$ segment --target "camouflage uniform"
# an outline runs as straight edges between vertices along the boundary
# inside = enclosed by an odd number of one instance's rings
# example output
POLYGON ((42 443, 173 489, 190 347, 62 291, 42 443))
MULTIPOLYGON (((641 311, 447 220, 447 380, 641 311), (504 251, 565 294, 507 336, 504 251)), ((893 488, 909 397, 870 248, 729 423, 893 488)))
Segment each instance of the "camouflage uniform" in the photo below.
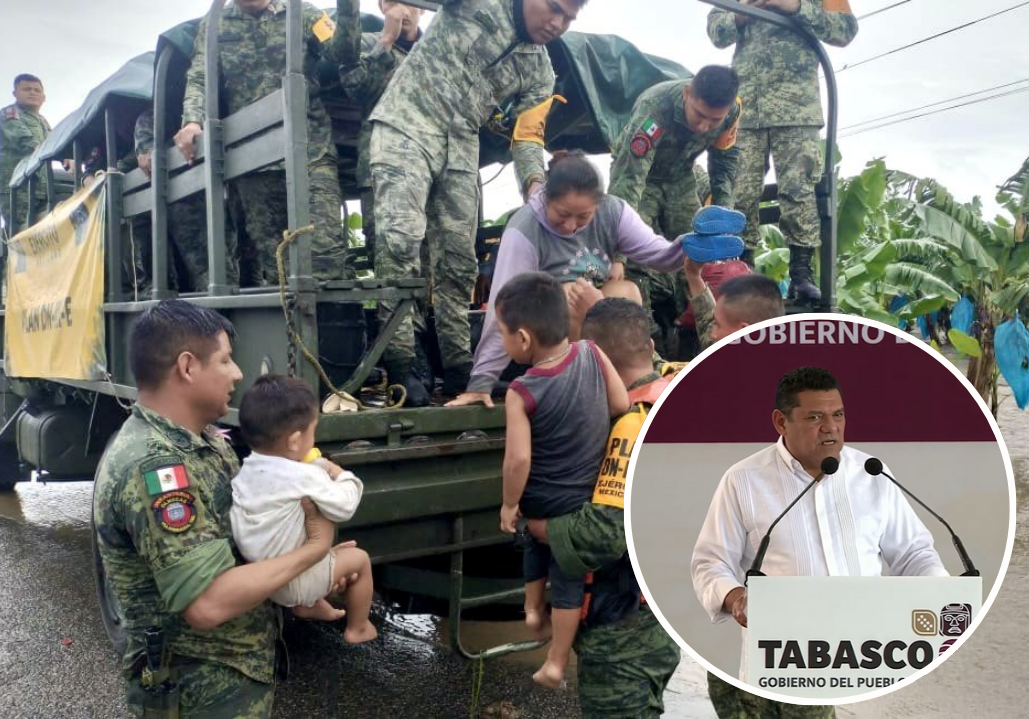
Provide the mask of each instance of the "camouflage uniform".
MULTIPOLYGON (((169 286, 181 292, 193 291, 204 292, 209 288, 209 271, 207 255, 206 201, 204 193, 196 193, 167 206, 167 220, 169 257, 168 264, 171 281, 169 286)), ((136 156, 153 152, 154 144, 153 111, 149 109, 138 115, 134 129, 134 150, 136 156)), ((239 283, 235 232, 225 231, 226 282, 231 285, 239 283)))
MULTIPOLYGON (((584 717, 656 717, 663 712, 663 693, 680 660, 679 648, 647 606, 641 606, 641 595, 628 559, 623 508, 599 503, 596 494, 593 503, 584 505, 579 511, 547 520, 548 539, 554 558, 565 572, 573 576, 581 576, 593 571, 590 605, 593 611, 577 634, 574 647, 578 658, 578 679, 580 702, 584 717)), ((651 404, 647 401, 639 404, 615 423, 612 438, 622 431, 624 436, 637 436, 651 404)), ((622 456, 622 444, 609 440, 611 458, 627 470, 628 455, 622 456)), ((644 389, 661 378, 656 371, 630 385, 630 392, 644 389)), ((623 483, 626 474, 615 468, 623 483)))
MULTIPOLYGON (((736 131, 742 116, 742 102, 738 99, 721 125, 707 133, 695 134, 688 128, 683 91, 692 81, 688 79, 663 82, 648 88, 636 101, 631 118, 615 144, 609 192, 626 200, 657 233, 672 241, 692 229, 692 218, 710 191, 713 204, 732 206, 739 151, 735 144, 736 131), (694 161, 707 151, 709 175, 705 178, 708 191, 700 195, 694 161)), ((626 277, 639 285, 645 309, 651 318, 651 333, 661 340, 662 331, 653 315, 658 304, 668 305, 663 329, 670 330, 672 320, 685 310, 686 292, 681 273, 667 274, 627 262, 626 277)), ((671 355, 669 345, 659 342, 659 351, 671 355)))
MULTIPOLYGON (((41 115, 15 103, 0 110, 0 214, 4 219, 7 235, 12 236, 17 233, 11 225, 10 189, 9 184, 17 165, 37 148, 51 131, 48 121, 41 115)), ((42 167, 36 174, 35 191, 32 204, 33 221, 46 206, 46 173, 42 167)), ((19 225, 26 222, 30 204, 26 184, 19 188, 17 214, 19 225)))
POLYGON ((749 692, 740 690, 709 672, 708 677, 709 695, 719 719, 832 719, 836 716, 834 706, 804 705, 797 705, 765 699, 749 692))
MULTIPOLYGON (((478 132, 502 101, 513 97, 510 113, 513 118, 550 100, 555 77, 545 47, 531 44, 515 17, 511 0, 443 0, 439 13, 407 59, 398 69, 372 114, 371 167, 376 204, 376 276, 385 279, 420 276, 420 247, 427 238, 435 318, 444 368, 471 368, 468 311, 477 274, 475 239, 479 205, 478 168, 478 132)), ((537 138, 513 141, 511 149, 520 189, 544 178, 542 123, 537 138)), ((408 374, 415 361, 414 338, 410 318, 405 318, 383 357, 388 372, 398 379, 408 374)), ((379 302, 384 316, 393 312, 394 304, 379 302)))
MULTIPOLYGON (((330 120, 321 100, 315 67, 319 58, 330 59, 334 24, 325 12, 303 3, 304 73, 309 85, 308 112, 308 169, 310 180, 310 218, 316 229, 310 236, 314 274, 320 281, 344 277, 346 251, 340 212, 342 202, 338 176, 337 157, 330 120)), ((281 88, 285 70, 286 0, 272 0, 269 6, 257 17, 241 10, 232 2, 222 10, 219 35, 219 50, 224 104, 229 115, 281 88)), ((247 234, 254 248, 240 247, 242 254, 252 253, 256 264, 255 279, 261 284, 278 284, 275 250, 288 226, 284 164, 280 162, 234 180, 228 188, 244 209, 247 234)), ((205 118, 204 97, 206 19, 199 24, 185 91, 182 125, 192 122, 203 124, 205 118)))
MULTIPOLYGON (((722 49, 736 43, 733 65, 741 79, 740 93, 748 106, 739 131, 740 167, 737 183, 736 208, 748 216, 748 226, 743 236, 749 250, 755 248, 759 240, 758 208, 770 155, 775 163, 781 213, 781 228, 791 246, 816 247, 820 245, 820 227, 814 187, 821 176, 819 138, 819 129, 823 124, 816 54, 803 39, 791 31, 757 20, 737 29, 734 13, 714 8, 709 14, 708 33, 715 46, 722 49)), ((800 9, 792 18, 821 41, 836 46, 847 46, 858 32, 857 19, 849 12, 825 11, 821 0, 800 0, 800 9)))
POLYGON ((366 246, 370 257, 374 258, 375 223, 374 214, 374 199, 369 158, 372 124, 369 118, 376 104, 384 92, 395 71, 412 50, 413 44, 399 36, 388 51, 382 50, 380 43, 382 32, 362 32, 358 0, 338 0, 337 31, 333 41, 334 53, 340 64, 340 85, 345 98, 351 103, 361 108, 361 125, 358 136, 357 164, 355 172, 357 187, 361 194, 361 209, 366 246))
POLYGON ((186 717, 204 710, 207 717, 270 717, 274 674, 274 654, 278 623, 274 607, 266 602, 208 632, 191 628, 181 614, 218 576, 241 562, 232 538, 229 513, 232 497, 230 480, 240 468, 231 445, 209 428, 200 436, 138 404, 100 461, 94 489, 93 514, 97 545, 110 588, 124 614, 128 643, 122 664, 129 707, 139 714, 143 693, 138 685, 144 654, 143 629, 161 626, 181 692, 181 716, 186 717), (158 472, 178 478, 169 485, 158 480, 158 472))

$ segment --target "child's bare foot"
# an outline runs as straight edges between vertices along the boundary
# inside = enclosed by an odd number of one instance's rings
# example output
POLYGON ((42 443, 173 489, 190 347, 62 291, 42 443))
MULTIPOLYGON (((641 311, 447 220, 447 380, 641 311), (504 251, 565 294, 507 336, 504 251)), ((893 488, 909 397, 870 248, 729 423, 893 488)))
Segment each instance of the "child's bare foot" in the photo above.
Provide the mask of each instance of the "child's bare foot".
POLYGON ((344 632, 344 638, 347 643, 356 644, 367 642, 376 639, 378 635, 376 628, 371 622, 366 620, 364 623, 355 627, 348 626, 344 632))
POLYGON ((548 688, 556 690, 566 689, 567 685, 564 675, 564 667, 558 665, 550 660, 547 660, 544 664, 533 676, 534 682, 548 688))
POLYGON ((297 605, 292 608, 294 616, 305 619, 309 619, 325 621, 336 621, 343 618, 346 614, 345 610, 335 608, 324 599, 320 599, 315 605, 308 607, 301 605, 297 605))
POLYGON ((550 639, 552 633, 552 629, 549 614, 539 610, 526 610, 525 624, 534 637, 540 641, 546 641, 550 639))

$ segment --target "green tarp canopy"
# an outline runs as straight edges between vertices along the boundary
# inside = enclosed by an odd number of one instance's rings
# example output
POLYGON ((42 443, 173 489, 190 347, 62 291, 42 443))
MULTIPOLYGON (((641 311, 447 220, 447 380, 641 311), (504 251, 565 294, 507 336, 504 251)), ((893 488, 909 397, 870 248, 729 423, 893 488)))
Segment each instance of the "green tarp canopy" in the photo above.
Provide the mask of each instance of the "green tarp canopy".
MULTIPOLYGON (((691 76, 685 68, 671 61, 646 54, 619 36, 570 32, 547 46, 557 78, 555 92, 568 99, 568 104, 555 103, 548 119, 546 139, 549 150, 578 148, 592 154, 606 153, 627 120, 634 102, 642 91, 658 82, 691 76)), ((78 136, 86 153, 94 146, 104 147, 104 111, 110 109, 115 116, 120 155, 131 150, 132 127, 138 114, 152 102, 155 52, 149 52, 134 58, 90 92, 82 106, 62 121, 36 151, 16 168, 11 184, 17 184, 47 161, 71 158, 72 141, 78 136)), ((173 55, 169 76, 168 128, 177 130, 181 109, 181 96, 199 19, 183 22, 159 36, 156 52, 171 51, 173 55)), ((509 140, 490 132, 481 132, 480 165, 510 161, 509 140)), ((339 71, 332 63, 323 63, 317 70, 325 92, 330 96, 339 71)), ((352 168, 352 142, 341 148, 341 180, 346 188, 352 168)), ((376 31, 382 28, 382 18, 362 14, 364 31, 376 31)))

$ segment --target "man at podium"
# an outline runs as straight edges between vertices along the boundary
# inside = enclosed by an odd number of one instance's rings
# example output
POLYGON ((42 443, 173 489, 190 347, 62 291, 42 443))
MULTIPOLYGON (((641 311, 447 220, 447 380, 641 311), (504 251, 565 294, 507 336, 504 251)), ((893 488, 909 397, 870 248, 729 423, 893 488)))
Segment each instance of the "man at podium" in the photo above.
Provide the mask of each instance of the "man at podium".
POLYGON ((810 488, 776 525, 760 569, 768 576, 880 576, 884 560, 893 576, 949 576, 934 547, 932 535, 917 516, 900 489, 883 476, 870 476, 863 467, 869 455, 844 445, 846 419, 841 393, 835 378, 823 368, 805 367, 790 371, 779 380, 772 422, 780 437, 777 443, 733 465, 723 476, 713 498, 692 557, 692 577, 696 594, 715 624, 734 618, 744 629, 740 676, 745 681, 746 657, 747 596, 743 581, 770 526, 802 492, 810 488), (838 460, 838 469, 822 471, 825 458, 838 460))

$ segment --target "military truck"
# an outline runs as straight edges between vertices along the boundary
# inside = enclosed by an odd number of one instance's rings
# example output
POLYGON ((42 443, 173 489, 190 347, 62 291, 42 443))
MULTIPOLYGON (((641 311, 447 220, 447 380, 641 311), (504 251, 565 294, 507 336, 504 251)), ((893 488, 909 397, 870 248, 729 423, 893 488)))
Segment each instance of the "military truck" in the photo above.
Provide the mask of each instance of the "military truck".
MULTIPOLYGON (((188 21, 161 35, 155 52, 137 56, 90 93, 81 108, 60 124, 38 150, 17 168, 10 192, 33 192, 35 171, 45 168, 49 210, 81 185, 81 167, 95 147, 110 165, 132 151, 131 127, 140 111, 153 107, 156 143, 150 180, 140 169, 106 174, 103 313, 105 362, 102 379, 23 378, 0 374, 3 420, 0 430, 0 492, 38 471, 50 481, 91 477, 110 438, 124 420, 136 393, 128 366, 128 333, 134 317, 157 301, 174 296, 221 312, 236 325, 235 357, 244 376, 223 423, 237 443, 238 398, 262 372, 285 372, 305 379, 325 397, 332 384, 356 396, 369 380, 401 316, 427 295, 425 280, 380 281, 373 278, 319 283, 311 277, 311 248, 302 233, 290 247, 282 287, 238 287, 227 282, 225 182, 267 165, 285 162, 290 229, 307 225, 306 112, 308 89, 302 70, 300 0, 289 0, 286 66, 282 89, 226 118, 219 114, 216 22, 208 23, 206 104, 210 112, 196 162, 190 167, 168 141, 178 125, 184 78, 199 20, 188 21), (169 288, 167 258, 169 204, 199 193, 206 197, 209 285, 204 291, 177 294, 169 288), (129 224, 141 219, 151 225, 151 283, 147 296, 137 297, 122 281, 129 224), (397 303, 394 315, 380 327, 370 306, 383 299, 397 303), (72 175, 51 168, 51 160, 74 159, 72 175)), ((377 591, 404 611, 430 611, 448 616, 452 647, 466 656, 492 656, 533 646, 526 642, 470 652, 460 642, 461 613, 480 607, 521 603, 520 561, 508 538, 497 531, 504 435, 504 410, 478 407, 408 409, 401 406, 322 415, 316 442, 325 454, 361 476, 366 490, 360 509, 342 531, 372 555, 377 591)), ((547 122, 547 149, 581 148, 590 153, 607 153, 629 115, 636 96, 654 83, 690 75, 680 64, 644 54, 620 37, 570 32, 547 47, 558 78, 555 90, 569 101, 555 106, 547 122)), ((332 118, 344 198, 357 199, 354 174, 359 111, 342 103, 333 91, 338 73, 336 66, 320 66, 321 93, 332 118)), ((513 124, 500 106, 496 123, 481 134, 480 166, 510 161, 504 129, 513 124)), ((125 642, 118 605, 109 590, 95 551, 98 594, 105 628, 117 648, 125 642)), ((488 275, 502 227, 481 227, 477 240, 482 269, 488 275)), ((354 267, 367 270, 369 259, 354 247, 354 267)), ((17 332, 18 319, 8 317, 0 314, 6 333, 17 332)), ((365 30, 381 29, 381 18, 362 16, 365 30)), ((481 323, 481 311, 472 307, 472 324, 481 323)), ((212 14, 224 3, 214 0, 212 14)))

